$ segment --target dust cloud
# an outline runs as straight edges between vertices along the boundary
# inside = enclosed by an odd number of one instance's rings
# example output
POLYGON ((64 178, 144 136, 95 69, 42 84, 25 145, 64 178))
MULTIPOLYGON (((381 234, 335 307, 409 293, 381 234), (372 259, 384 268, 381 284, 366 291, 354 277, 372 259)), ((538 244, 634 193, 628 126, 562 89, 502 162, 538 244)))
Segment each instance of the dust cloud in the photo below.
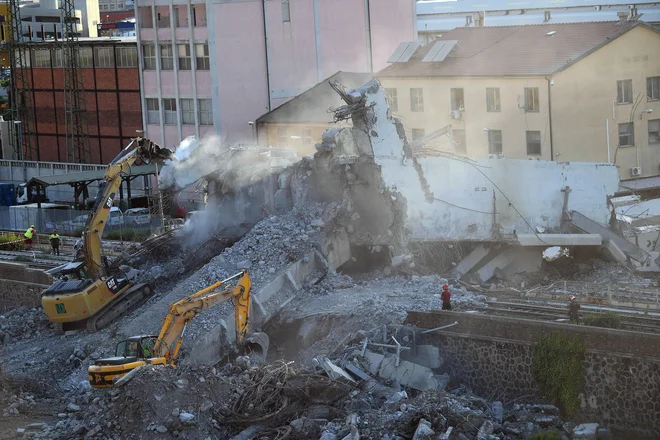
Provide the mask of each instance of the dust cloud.
POLYGON ((193 246, 199 244, 221 229, 238 225, 241 221, 232 209, 228 210, 219 204, 219 199, 223 197, 231 197, 245 187, 256 183, 270 174, 277 173, 295 163, 300 159, 294 150, 243 145, 233 146, 222 137, 210 134, 200 141, 194 136, 187 137, 176 149, 174 153, 175 160, 166 162, 159 174, 159 186, 161 190, 180 192, 202 179, 215 182, 215 197, 211 196, 205 209, 201 211, 195 211, 185 223, 184 230, 186 244, 193 246))

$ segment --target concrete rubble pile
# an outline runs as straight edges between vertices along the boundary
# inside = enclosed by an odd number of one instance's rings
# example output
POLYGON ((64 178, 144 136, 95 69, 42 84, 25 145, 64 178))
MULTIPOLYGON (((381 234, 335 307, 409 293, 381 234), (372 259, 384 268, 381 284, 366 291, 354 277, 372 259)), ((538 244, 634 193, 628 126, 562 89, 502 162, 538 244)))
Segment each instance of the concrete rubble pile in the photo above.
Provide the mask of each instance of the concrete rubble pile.
MULTIPOLYGON (((474 394, 464 386, 451 384, 447 376, 433 374, 416 383, 408 378, 392 376, 388 371, 414 363, 401 359, 398 367, 383 364, 394 355, 392 350, 375 347, 363 351, 364 338, 378 338, 375 334, 365 332, 344 346, 342 352, 331 359, 321 356, 315 357, 317 368, 301 368, 292 362, 278 361, 256 366, 246 356, 220 366, 146 367, 125 387, 98 393, 82 386, 51 402, 54 413, 53 422, 19 428, 18 438, 56 439, 73 438, 96 439, 251 439, 275 439, 285 437, 303 439, 416 439, 494 440, 528 438, 531 434, 552 431, 563 439, 595 440, 598 424, 577 425, 563 421, 557 408, 551 405, 492 402, 474 394)), ((5 403, 8 415, 34 404, 32 395, 13 396, 5 403)), ((426 367, 417 364, 414 376, 421 378, 426 367)), ((600 429, 601 439, 608 432, 600 429)), ((426 356, 426 362, 431 361, 433 356, 426 356)))
POLYGON ((43 312, 40 308, 31 308, 19 307, 0 315, 0 345, 5 344, 9 344, 13 341, 17 341, 28 340, 41 335, 51 333, 50 325, 43 312))

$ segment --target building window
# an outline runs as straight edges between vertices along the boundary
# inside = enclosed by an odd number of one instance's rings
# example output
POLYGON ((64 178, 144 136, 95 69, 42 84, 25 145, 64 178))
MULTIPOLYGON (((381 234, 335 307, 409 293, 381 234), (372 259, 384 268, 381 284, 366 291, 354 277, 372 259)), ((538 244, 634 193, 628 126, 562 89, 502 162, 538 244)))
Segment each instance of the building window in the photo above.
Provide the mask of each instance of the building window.
POLYGON ((163 98, 164 123, 167 125, 177 125, 177 116, 176 99, 172 98, 163 98))
POLYGON ((143 62, 143 66, 144 70, 156 70, 156 51, 155 47, 151 44, 144 44, 142 47, 143 62))
POLYGON ((454 145, 455 152, 459 154, 463 154, 463 155, 467 154, 466 143, 466 135, 465 130, 452 130, 452 134, 454 145))
POLYGON ((503 150, 502 141, 502 130, 488 130, 488 134, 489 154, 502 154, 503 150))
POLYGON ((198 102, 199 107, 198 108, 200 125, 213 125, 212 103, 211 99, 199 99, 198 102))
POLYGON ((649 145, 654 144, 660 144, 660 119, 653 120, 648 120, 648 129, 649 145))
POLYGON ((109 68, 114 67, 114 56, 112 47, 95 47, 94 50, 95 62, 95 66, 101 68, 109 68))
POLYGON ((287 135, 287 128, 285 127, 278 127, 278 147, 287 147, 288 136, 287 135))
POLYGON ((134 68, 138 66, 137 49, 136 47, 117 47, 116 49, 117 67, 124 68, 134 68))
POLYGON ((50 54, 50 50, 46 49, 38 49, 33 51, 33 56, 32 67, 50 67, 51 65, 50 54))
POLYGON ((425 135, 425 130, 423 129, 412 129, 411 137, 412 141, 417 141, 422 139, 425 135))
POLYGON ((389 104, 390 110, 395 112, 398 111, 398 102, 397 89, 395 88, 386 88, 385 91, 386 96, 389 104))
POLYGON ((157 98, 146 98, 147 118, 147 124, 159 124, 160 122, 159 104, 157 98))
POLYGON ((531 156, 541 156, 541 131, 526 131, 527 149, 527 154, 531 156))
POLYGON ((160 47, 161 69, 164 70, 173 70, 174 67, 173 52, 171 44, 161 44, 160 47))
POLYGON ((196 70, 210 70, 210 64, 209 51, 208 44, 204 43, 205 44, 195 44, 196 64, 196 70))
POLYGON ((175 27, 187 27, 189 23, 187 5, 174 5, 175 19, 175 27))
POLYGON ((450 88, 451 100, 451 111, 463 111, 465 107, 464 104, 464 89, 460 88, 450 88))
POLYGON ((93 52, 92 47, 80 47, 78 53, 79 67, 84 67, 93 68, 93 52))
POLYGON ((305 128, 304 127, 302 131, 303 137, 303 144, 306 145, 312 145, 314 144, 314 140, 312 136, 312 129, 305 128))
POLYGON ((410 88, 411 106, 411 111, 416 112, 424 112, 423 88, 410 88))
POLYGON ((194 99, 180 99, 181 116, 182 124, 190 124, 195 125, 194 106, 194 99))
POLYGON ((487 98, 487 112, 501 112, 500 93, 500 88, 486 88, 487 98))
POLYGON ((618 124, 619 140, 619 146, 634 146, 634 123, 626 123, 618 124))
POLYGON ((118 9, 124 9, 124 5, 123 3, 119 3, 118 5, 118 9))
POLYGON ((191 70, 192 66, 190 46, 189 44, 177 44, 178 60, 178 66, 179 70, 191 70))
POLYGON ((281 0, 282 14, 282 21, 285 22, 289 22, 291 21, 290 16, 290 9, 289 0, 281 0))
MULTIPOLYGON (((152 15, 152 6, 145 6, 143 7, 138 7, 138 10, 140 25, 143 28, 153 28, 152 15)), ((107 5, 105 7, 107 10, 107 5)))
POLYGON ((114 4, 110 4, 109 6, 111 10, 114 10, 115 9, 115 5, 114 4))
POLYGON ((539 112, 539 88, 525 88, 525 111, 530 112, 539 112))
POLYGON ((206 4, 193 4, 192 7, 192 14, 193 26, 198 26, 203 27, 207 25, 206 10, 206 4))
POLYGON ((160 7, 156 7, 157 13, 157 27, 160 28, 169 28, 170 26, 169 7, 165 6, 162 7, 158 6, 160 7))
POLYGON ((647 80, 647 100, 649 101, 656 100, 660 100, 660 77, 648 77, 647 80))
POLYGON ((632 91, 633 93, 632 84, 632 80, 621 80, 617 82, 617 104, 628 104, 632 103, 632 91))

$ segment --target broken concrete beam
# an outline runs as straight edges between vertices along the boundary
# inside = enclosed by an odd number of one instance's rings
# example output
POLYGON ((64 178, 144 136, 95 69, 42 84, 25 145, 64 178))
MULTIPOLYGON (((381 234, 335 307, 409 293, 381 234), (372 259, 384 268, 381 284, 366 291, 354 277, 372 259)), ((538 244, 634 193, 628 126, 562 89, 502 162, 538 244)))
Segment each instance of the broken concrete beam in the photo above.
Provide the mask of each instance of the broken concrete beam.
POLYGON ((369 370, 372 374, 376 374, 380 371, 380 366, 385 357, 384 355, 367 350, 364 354, 365 359, 369 362, 369 370))
POLYGON ((603 240, 601 234, 517 234, 518 241, 521 246, 601 246, 603 240))
POLYGON ((445 388, 448 382, 448 376, 436 376, 431 369, 408 361, 401 360, 397 368, 396 363, 396 355, 387 355, 382 362, 378 373, 381 378, 422 391, 429 390, 441 390, 445 388))
POLYGON ((144 367, 144 365, 140 365, 129 372, 115 381, 113 381, 113 387, 120 387, 124 385, 136 376, 139 371, 144 367))
POLYGON ((346 381, 354 385, 355 381, 345 370, 331 362, 330 360, 324 357, 320 356, 315 358, 314 357, 314 361, 325 371, 329 378, 335 380, 346 381))
POLYGON ((464 258, 459 262, 453 270, 453 275, 456 279, 460 279, 471 270, 489 253, 489 249, 483 245, 479 245, 474 249, 464 258))
POLYGON ((401 359, 433 369, 439 368, 444 363, 440 356, 440 348, 432 345, 419 345, 410 351, 402 351, 400 355, 401 359))
POLYGON ((347 372, 352 375, 361 380, 369 380, 371 377, 358 368, 356 366, 349 362, 350 363, 346 363, 345 367, 344 367, 347 372))

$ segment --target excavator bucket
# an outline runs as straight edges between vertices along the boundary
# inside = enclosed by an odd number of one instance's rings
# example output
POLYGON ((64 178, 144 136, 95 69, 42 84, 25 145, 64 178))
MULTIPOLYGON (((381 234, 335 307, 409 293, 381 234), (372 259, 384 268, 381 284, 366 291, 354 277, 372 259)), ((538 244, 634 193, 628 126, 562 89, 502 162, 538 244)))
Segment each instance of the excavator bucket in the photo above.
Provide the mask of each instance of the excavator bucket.
POLYGON ((262 332, 256 332, 251 334, 246 337, 242 346, 242 352, 247 355, 249 355, 260 358, 265 361, 266 359, 269 347, 269 338, 267 334, 262 332))

